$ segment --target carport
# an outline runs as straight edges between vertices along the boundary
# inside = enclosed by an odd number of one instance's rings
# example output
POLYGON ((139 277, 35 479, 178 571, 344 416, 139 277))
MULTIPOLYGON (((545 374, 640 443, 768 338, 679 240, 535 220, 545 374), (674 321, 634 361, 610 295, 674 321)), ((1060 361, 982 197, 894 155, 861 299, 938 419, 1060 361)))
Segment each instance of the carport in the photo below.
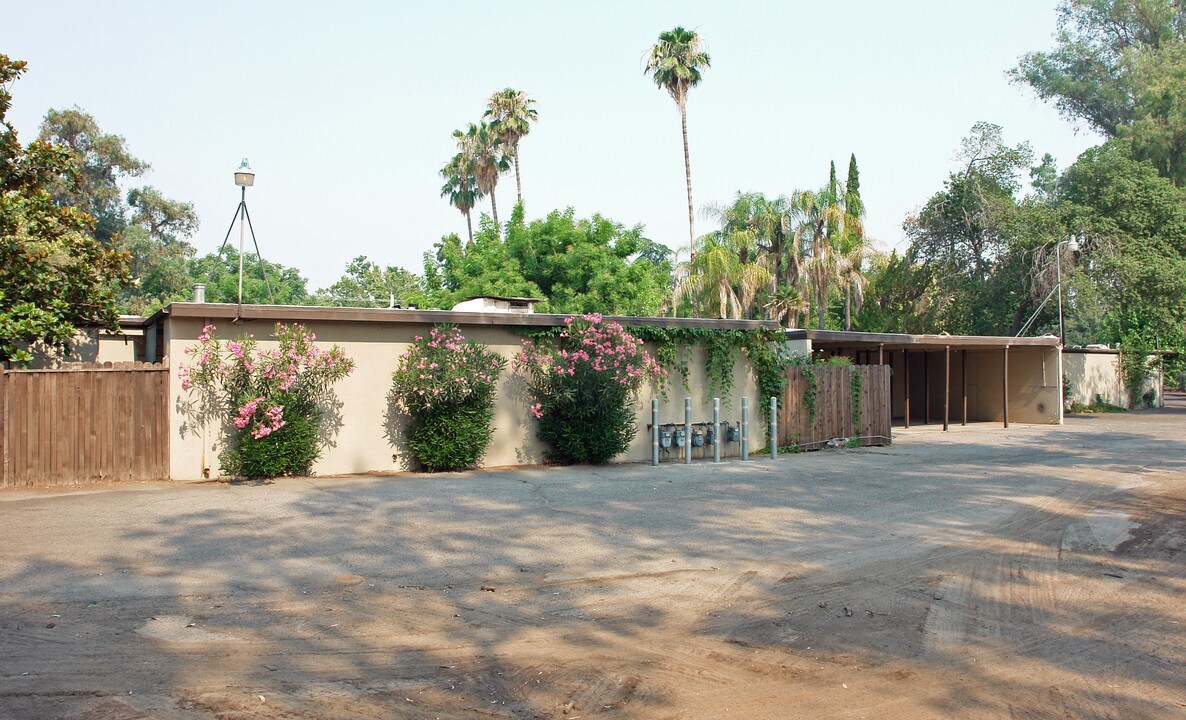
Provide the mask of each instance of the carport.
POLYGON ((1059 339, 1050 335, 1038 338, 874 333, 797 329, 785 331, 790 348, 822 358, 845 356, 858 365, 885 364, 892 368, 891 413, 894 422, 908 429, 913 424, 941 423, 945 431, 954 422, 964 425, 975 422, 1001 422, 1006 428, 1012 423, 1062 424, 1062 375, 1059 339))

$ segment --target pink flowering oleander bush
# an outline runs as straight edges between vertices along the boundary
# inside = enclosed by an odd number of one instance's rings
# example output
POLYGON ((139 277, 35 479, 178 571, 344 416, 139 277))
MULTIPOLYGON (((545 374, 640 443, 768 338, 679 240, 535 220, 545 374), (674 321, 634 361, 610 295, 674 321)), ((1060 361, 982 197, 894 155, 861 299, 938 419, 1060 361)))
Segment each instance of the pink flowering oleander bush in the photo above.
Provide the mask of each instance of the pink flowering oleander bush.
POLYGON ((525 340, 514 364, 516 370, 525 374, 532 403, 530 411, 538 420, 538 435, 549 446, 548 459, 569 463, 604 463, 626 450, 637 431, 634 405, 644 383, 661 381, 667 374, 643 347, 643 343, 615 322, 605 320, 595 313, 566 319, 566 327, 556 338, 536 342, 525 340))
POLYGON ((419 463, 431 472, 457 470, 475 466, 484 454, 491 440, 495 390, 499 376, 505 366, 505 359, 481 344, 468 341, 455 326, 439 326, 432 329, 429 337, 417 336, 411 346, 400 358, 393 379, 390 397, 408 419, 406 439, 408 447, 419 463))
POLYGON ((353 371, 354 364, 337 345, 328 350, 315 346, 316 335, 301 325, 276 324, 273 335, 279 347, 267 350, 259 349, 253 335, 220 342, 212 324, 204 327, 196 345, 183 351, 190 360, 178 369, 183 389, 202 395, 211 412, 229 425, 227 441, 220 457, 223 472, 244 477, 271 477, 308 473, 321 450, 322 408, 331 395, 332 385, 353 371))

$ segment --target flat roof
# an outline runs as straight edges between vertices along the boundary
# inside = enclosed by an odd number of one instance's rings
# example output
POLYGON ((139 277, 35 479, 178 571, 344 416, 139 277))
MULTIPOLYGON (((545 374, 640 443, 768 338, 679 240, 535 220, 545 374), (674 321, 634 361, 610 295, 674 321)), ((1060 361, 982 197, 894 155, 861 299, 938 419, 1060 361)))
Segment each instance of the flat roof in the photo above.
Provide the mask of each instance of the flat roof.
POLYGON ((798 329, 785 330, 785 337, 790 340, 810 340, 814 347, 882 348, 888 350, 898 349, 957 348, 1002 349, 1006 347, 1059 347, 1059 338, 1055 336, 1027 337, 977 336, 933 334, 868 333, 864 332, 798 329))
MULTIPOLYGON (((560 327, 571 314, 527 314, 393 308, 360 308, 305 306, 175 302, 157 312, 145 324, 155 323, 166 317, 187 318, 264 320, 276 322, 332 322, 454 324, 541 327, 560 327)), ((728 320, 708 318, 693 318, 604 316, 624 325, 643 326, 748 330, 763 329, 777 330, 781 327, 774 321, 728 320)))

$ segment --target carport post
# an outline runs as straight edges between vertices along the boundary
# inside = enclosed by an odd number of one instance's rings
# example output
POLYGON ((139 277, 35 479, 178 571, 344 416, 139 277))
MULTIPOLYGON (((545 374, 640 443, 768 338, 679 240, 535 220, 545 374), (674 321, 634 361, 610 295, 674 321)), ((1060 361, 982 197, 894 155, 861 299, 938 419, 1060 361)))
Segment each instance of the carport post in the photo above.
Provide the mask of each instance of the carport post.
POLYGON ((924 425, 929 425, 931 404, 931 388, 929 380, 929 353, 924 350, 923 354, 924 360, 924 425))
POLYGON ((968 390, 967 367, 967 349, 961 350, 961 355, 962 399, 962 425, 966 427, 968 419, 968 390))
POLYGON ((684 436, 684 442, 685 464, 691 464, 691 444, 692 432, 691 427, 692 423, 691 418, 691 397, 685 397, 684 410, 685 417, 684 422, 685 429, 684 436))
POLYGON ((949 428, 949 405, 951 364, 950 361, 950 346, 945 346, 945 376, 944 399, 944 411, 943 430, 946 432, 949 428))
POLYGON ((651 408, 652 443, 652 466, 659 466, 659 427, 658 423, 659 403, 658 399, 652 399, 651 408))
POLYGON ((1009 428, 1008 401, 1008 354, 1009 346, 1006 344, 1003 351, 1003 422, 1004 428, 1009 428))
POLYGON ((713 399, 713 434, 714 456, 714 463, 720 463, 720 448, 721 444, 720 425, 720 400, 718 396, 713 399))
POLYGON ((878 344, 878 365, 884 365, 884 344, 878 344))
POLYGON ((910 417, 911 413, 910 402, 910 382, 911 378, 909 357, 910 359, 910 354, 908 350, 904 350, 903 353, 905 369, 904 370, 904 428, 910 429, 910 417))

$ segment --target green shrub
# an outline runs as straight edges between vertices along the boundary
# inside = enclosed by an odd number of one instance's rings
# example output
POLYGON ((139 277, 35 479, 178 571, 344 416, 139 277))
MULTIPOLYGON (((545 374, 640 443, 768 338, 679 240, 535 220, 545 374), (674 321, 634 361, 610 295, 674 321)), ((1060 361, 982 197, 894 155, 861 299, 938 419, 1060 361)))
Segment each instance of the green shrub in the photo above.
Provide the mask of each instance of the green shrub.
POLYGON ((390 398, 409 419, 406 436, 408 449, 420 464, 431 472, 459 470, 478 465, 491 440, 494 398, 498 378, 506 361, 484 345, 468 341, 455 326, 433 327, 428 339, 418 335, 409 350, 401 356, 394 375, 390 398))
POLYGON ((318 435, 319 413, 314 411, 307 413, 289 412, 282 427, 261 438, 256 438, 251 432, 243 432, 237 436, 237 441, 227 447, 220 457, 223 470, 232 475, 246 477, 275 477, 287 475, 307 475, 313 463, 320 456, 320 443, 318 435))
POLYGON ((215 337, 213 324, 204 327, 196 346, 184 349, 185 354, 194 359, 193 364, 182 364, 179 370, 183 389, 199 394, 203 408, 201 422, 211 415, 223 422, 224 449, 220 456, 223 472, 243 477, 271 477, 307 474, 320 453, 322 415, 320 408, 332 398, 332 385, 353 371, 353 361, 336 345, 327 351, 315 346, 316 335, 299 324, 276 324, 274 334, 278 348, 261 351, 252 335, 223 343, 215 337))
POLYGON ((616 322, 605 322, 600 314, 566 318, 566 329, 552 342, 525 341, 514 367, 526 375, 528 391, 534 402, 530 410, 538 420, 538 435, 549 447, 547 457, 555 462, 603 464, 625 451, 636 434, 634 404, 644 380, 662 380, 666 373, 643 348, 642 343, 616 322))

